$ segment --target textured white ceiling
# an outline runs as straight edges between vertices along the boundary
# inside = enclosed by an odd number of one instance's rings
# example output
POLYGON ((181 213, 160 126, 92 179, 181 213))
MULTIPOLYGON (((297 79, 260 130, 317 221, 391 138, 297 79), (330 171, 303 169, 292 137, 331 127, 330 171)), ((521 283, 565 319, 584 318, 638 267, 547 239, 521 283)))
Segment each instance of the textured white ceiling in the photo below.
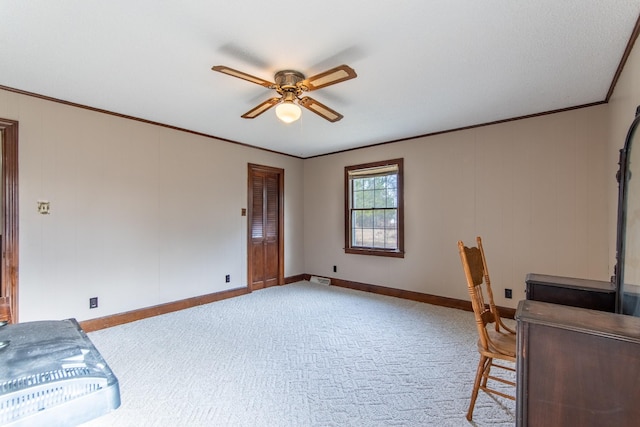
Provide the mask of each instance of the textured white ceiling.
POLYGON ((105 0, 4 0, 0 2, 0 85, 285 153, 304 157, 604 101, 640 14, 640 0, 547 0, 525 1, 501 0, 338 0, 281 2, 258 0, 213 1, 209 0, 105 0), (276 119, 271 109, 252 121, 239 117, 275 93, 260 86, 210 70, 213 65, 225 65, 271 81, 276 70, 295 69, 309 76, 344 63, 356 69, 358 78, 309 93, 312 97, 345 115, 341 122, 331 123, 304 109, 301 120, 287 126, 276 119))

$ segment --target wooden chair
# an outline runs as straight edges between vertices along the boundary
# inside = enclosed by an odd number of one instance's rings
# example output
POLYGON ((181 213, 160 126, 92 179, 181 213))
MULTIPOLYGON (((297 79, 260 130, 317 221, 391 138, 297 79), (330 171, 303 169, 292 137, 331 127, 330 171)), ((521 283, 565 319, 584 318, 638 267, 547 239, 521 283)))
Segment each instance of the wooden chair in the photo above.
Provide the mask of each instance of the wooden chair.
POLYGON ((515 401, 515 396, 507 394, 492 388, 488 385, 488 380, 498 381, 515 387, 515 382, 491 375, 491 367, 501 368, 508 371, 515 372, 514 368, 500 364, 494 363, 494 359, 515 363, 516 359, 516 336, 515 331, 504 324, 494 302, 489 275, 480 237, 477 237, 477 247, 465 247, 462 241, 457 242, 472 304, 479 338, 478 343, 478 350, 480 357, 468 412, 466 418, 471 421, 475 404, 479 390, 498 395, 515 401), (488 299, 488 305, 483 292, 483 283, 488 299), (493 327, 488 326, 493 323, 493 327))

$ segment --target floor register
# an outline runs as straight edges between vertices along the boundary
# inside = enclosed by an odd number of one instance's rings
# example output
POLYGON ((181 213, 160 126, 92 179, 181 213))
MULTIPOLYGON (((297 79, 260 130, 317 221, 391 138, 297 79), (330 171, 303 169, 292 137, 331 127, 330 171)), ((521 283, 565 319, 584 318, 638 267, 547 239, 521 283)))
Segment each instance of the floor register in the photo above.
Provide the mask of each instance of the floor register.
POLYGON ((120 406, 120 394, 118 380, 103 358, 74 318, 60 321, 36 321, 0 326, 0 426, 76 426, 114 410, 120 406))

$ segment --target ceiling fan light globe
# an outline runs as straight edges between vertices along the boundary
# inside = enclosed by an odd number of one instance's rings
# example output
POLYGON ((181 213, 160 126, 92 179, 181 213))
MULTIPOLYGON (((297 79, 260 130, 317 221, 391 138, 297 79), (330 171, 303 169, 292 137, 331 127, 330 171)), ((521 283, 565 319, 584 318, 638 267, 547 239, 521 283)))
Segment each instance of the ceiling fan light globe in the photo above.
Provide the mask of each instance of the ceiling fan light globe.
POLYGON ((285 123, 291 123, 299 119, 301 115, 301 108, 297 105, 291 102, 282 102, 277 106, 275 111, 278 118, 285 123))

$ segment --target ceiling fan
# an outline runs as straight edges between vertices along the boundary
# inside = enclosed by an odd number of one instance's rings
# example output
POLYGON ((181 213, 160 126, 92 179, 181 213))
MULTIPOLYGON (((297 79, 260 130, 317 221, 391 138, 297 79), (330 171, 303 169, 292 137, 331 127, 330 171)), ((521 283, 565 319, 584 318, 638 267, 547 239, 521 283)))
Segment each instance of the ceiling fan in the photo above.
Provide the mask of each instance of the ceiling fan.
POLYGON ((316 90, 331 85, 355 78, 357 75, 353 69, 346 65, 341 65, 306 79, 301 72, 290 70, 278 71, 274 77, 275 83, 248 74, 225 66, 213 66, 212 70, 255 83, 269 89, 275 89, 280 96, 268 99, 241 116, 242 118, 253 119, 272 107, 277 105, 276 116, 286 123, 291 123, 300 117, 301 111, 298 105, 304 107, 331 122, 336 122, 343 118, 341 114, 310 97, 306 96, 300 97, 304 92, 316 90))

